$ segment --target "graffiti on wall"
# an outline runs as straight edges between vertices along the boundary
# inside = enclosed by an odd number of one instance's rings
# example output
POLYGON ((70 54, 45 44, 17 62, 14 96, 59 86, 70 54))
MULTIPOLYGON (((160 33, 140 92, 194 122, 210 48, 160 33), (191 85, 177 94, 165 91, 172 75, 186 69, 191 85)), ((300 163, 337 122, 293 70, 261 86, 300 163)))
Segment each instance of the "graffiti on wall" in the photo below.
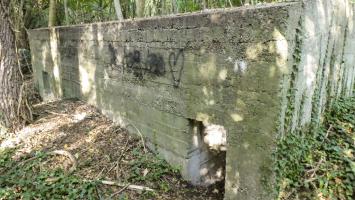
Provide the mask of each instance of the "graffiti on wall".
POLYGON ((144 77, 148 75, 152 77, 160 77, 165 76, 169 72, 172 82, 175 87, 179 87, 184 67, 184 52, 182 48, 176 52, 171 52, 168 57, 168 60, 165 60, 161 54, 153 52, 148 51, 147 55, 142 53, 138 50, 128 50, 124 49, 123 56, 123 60, 122 64, 117 60, 118 50, 111 44, 109 44, 109 50, 111 54, 111 63, 113 63, 115 68, 121 68, 120 70, 124 73, 133 74, 136 78, 140 80, 144 80, 144 77))
POLYGON ((124 61, 126 68, 127 72, 130 73, 134 74, 137 78, 142 79, 145 74, 148 74, 156 76, 164 76, 166 72, 164 60, 162 56, 155 53, 148 53, 148 54, 145 59, 138 50, 135 50, 124 54, 124 61))
POLYGON ((173 81, 174 86, 177 87, 180 85, 181 78, 184 66, 184 53, 182 49, 180 49, 177 53, 175 52, 171 52, 169 56, 169 65, 171 74, 173 81))

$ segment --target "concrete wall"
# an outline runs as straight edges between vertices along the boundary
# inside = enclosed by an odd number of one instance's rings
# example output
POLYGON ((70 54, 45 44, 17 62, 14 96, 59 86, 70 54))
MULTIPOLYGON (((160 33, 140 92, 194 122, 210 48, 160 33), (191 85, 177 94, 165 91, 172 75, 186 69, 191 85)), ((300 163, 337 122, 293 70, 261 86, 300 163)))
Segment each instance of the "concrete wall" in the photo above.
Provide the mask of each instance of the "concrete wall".
POLYGON ((101 23, 33 30, 29 32, 35 75, 42 97, 47 100, 52 99, 78 97, 96 106, 114 120, 134 133, 141 133, 149 139, 150 147, 160 152, 169 163, 181 165, 183 176, 196 184, 210 184, 221 179, 226 169, 225 199, 273 199, 273 167, 272 153, 277 139, 285 136, 287 132, 310 122, 312 118, 319 119, 330 96, 352 95, 354 87, 354 46, 353 9, 348 1, 331 2, 320 0, 299 3, 287 3, 221 10, 131 21, 101 23))
POLYGON ((335 1, 321 0, 305 0, 303 6, 301 18, 297 28, 298 32, 296 40, 296 45, 294 53, 288 58, 293 61, 289 71, 284 77, 282 84, 282 110, 280 122, 280 129, 281 137, 285 137, 285 133, 294 131, 299 128, 303 127, 311 122, 317 123, 321 121, 325 109, 331 102, 334 99, 341 96, 350 96, 354 95, 355 73, 355 19, 354 13, 355 9, 355 4, 348 0, 339 0, 335 1))

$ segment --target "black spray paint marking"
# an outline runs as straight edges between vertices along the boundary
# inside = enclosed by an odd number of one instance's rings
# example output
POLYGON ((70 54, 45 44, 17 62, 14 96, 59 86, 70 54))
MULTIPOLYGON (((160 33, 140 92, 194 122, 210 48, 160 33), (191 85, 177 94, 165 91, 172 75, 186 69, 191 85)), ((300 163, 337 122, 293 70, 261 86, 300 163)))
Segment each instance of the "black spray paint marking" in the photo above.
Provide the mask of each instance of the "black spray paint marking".
POLYGON ((172 75, 173 83, 175 87, 179 87, 181 79, 184 66, 184 53, 182 49, 180 49, 177 53, 173 52, 170 53, 169 58, 169 63, 171 75, 172 75))
POLYGON ((158 76, 163 76, 165 73, 166 72, 165 67, 165 63, 163 57, 160 55, 152 53, 149 53, 147 59, 147 65, 148 67, 150 72, 158 76))
POLYGON ((164 60, 162 56, 155 53, 148 53, 147 57, 143 59, 140 52, 136 50, 125 55, 125 61, 128 71, 128 72, 132 73, 137 77, 142 79, 144 74, 149 74, 158 76, 162 76, 165 75, 166 70, 165 69, 165 64, 164 60))
MULTIPOLYGON (((163 56, 159 54, 155 53, 151 53, 148 51, 147 57, 143 57, 140 51, 136 50, 131 51, 127 53, 126 49, 124 49, 124 60, 123 66, 119 65, 116 55, 118 54, 117 49, 110 43, 108 47, 111 54, 111 63, 117 68, 122 68, 122 72, 125 72, 133 74, 136 77, 142 80, 145 74, 148 74, 156 76, 164 76, 166 73, 166 65, 163 56)), ((168 61, 172 78, 173 80, 173 84, 175 87, 179 87, 181 80, 183 70, 184 66, 184 52, 182 48, 177 52, 171 52, 169 55, 168 61)))
POLYGON ((125 54, 126 65, 127 67, 127 72, 132 73, 133 73, 134 76, 140 79, 143 79, 144 70, 141 64, 141 54, 139 51, 135 50, 133 52, 129 52, 126 56, 125 54))

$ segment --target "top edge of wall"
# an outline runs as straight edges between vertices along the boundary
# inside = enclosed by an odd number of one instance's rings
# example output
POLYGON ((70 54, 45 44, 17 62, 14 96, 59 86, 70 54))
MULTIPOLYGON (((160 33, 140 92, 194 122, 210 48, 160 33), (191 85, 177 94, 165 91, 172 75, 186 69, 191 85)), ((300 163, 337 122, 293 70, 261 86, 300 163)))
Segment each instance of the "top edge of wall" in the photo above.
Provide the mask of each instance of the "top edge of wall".
POLYGON ((239 11, 256 10, 269 8, 280 7, 284 7, 298 4, 301 2, 299 1, 290 1, 290 2, 268 3, 263 4, 259 5, 249 6, 242 6, 238 7, 226 8, 211 9, 194 12, 181 13, 157 16, 148 17, 140 18, 135 18, 120 20, 101 22, 88 23, 72 25, 58 26, 50 27, 46 27, 34 29, 30 29, 29 31, 38 31, 43 30, 58 29, 62 29, 80 27, 88 27, 92 25, 102 25, 107 24, 122 23, 127 22, 148 21, 160 19, 164 19, 186 17, 200 15, 223 13, 235 12, 239 11))

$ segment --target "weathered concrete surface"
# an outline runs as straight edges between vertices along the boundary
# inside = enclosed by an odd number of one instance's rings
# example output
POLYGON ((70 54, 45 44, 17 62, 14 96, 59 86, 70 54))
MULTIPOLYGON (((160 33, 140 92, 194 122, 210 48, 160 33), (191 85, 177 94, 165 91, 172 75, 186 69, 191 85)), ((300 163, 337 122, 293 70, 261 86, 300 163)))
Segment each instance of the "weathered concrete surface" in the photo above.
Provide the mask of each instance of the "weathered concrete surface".
POLYGON ((330 96, 352 95, 354 84, 354 47, 353 8, 347 0, 332 3, 325 0, 310 0, 303 3, 286 3, 256 7, 239 8, 132 21, 113 22, 33 30, 29 31, 35 77, 38 83, 41 95, 45 99, 78 97, 98 107, 114 120, 134 132, 141 133, 149 139, 150 147, 159 151, 169 163, 181 165, 183 176, 197 184, 208 184, 221 178, 224 168, 224 147, 222 133, 227 133, 225 199, 273 199, 273 167, 272 153, 277 139, 284 136, 286 132, 309 123, 311 118, 319 119, 330 96), (220 132, 214 130, 207 134, 211 127, 222 127, 220 132), (211 144, 222 144, 216 150, 211 149, 211 144))
POLYGON ((355 18, 354 14, 355 8, 355 4, 348 0, 331 1, 323 0, 306 0, 304 2, 302 14, 300 22, 297 28, 299 31, 295 50, 289 59, 293 61, 289 71, 284 78, 282 86, 282 110, 279 130, 283 138, 287 132, 291 132, 303 127, 313 121, 317 123, 322 120, 322 116, 325 109, 333 99, 342 96, 350 96, 354 95, 355 65, 355 18))

